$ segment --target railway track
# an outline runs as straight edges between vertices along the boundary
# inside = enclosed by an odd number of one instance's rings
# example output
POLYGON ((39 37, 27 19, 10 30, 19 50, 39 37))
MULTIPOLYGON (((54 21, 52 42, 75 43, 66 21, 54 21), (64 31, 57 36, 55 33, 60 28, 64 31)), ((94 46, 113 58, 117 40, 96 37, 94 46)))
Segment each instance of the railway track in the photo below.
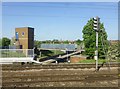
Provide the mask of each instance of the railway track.
POLYGON ((14 77, 10 79, 10 77, 4 77, 5 80, 7 80, 7 81, 3 81, 3 83, 7 84, 11 84, 16 83, 14 84, 19 83, 24 83, 22 84, 27 83, 27 84, 32 83, 34 83, 37 82, 35 83, 40 82, 74 82, 74 81, 78 82, 83 81, 87 81, 88 82, 92 80, 93 81, 98 81, 99 80, 100 81, 117 79, 119 78, 115 75, 108 75, 106 76, 102 75, 104 76, 99 75, 101 76, 98 75, 93 77, 89 76, 85 75, 87 76, 83 76, 77 75, 79 76, 75 76, 71 75, 73 76, 67 75, 68 76, 63 75, 65 76, 57 75, 59 76, 50 77, 52 76, 46 76, 42 77, 44 76, 38 76, 40 77, 36 76, 38 77, 34 76, 30 77, 32 76, 23 77, 19 77, 21 76, 14 77), (8 80, 9 78, 9 82, 8 80))
MULTIPOLYGON (((31 64, 21 65, 17 65, 13 64, 15 65, 4 65, 2 66, 2 70, 24 70, 28 69, 26 70, 33 69, 78 69, 91 68, 95 68, 95 64, 54 64, 40 65, 31 65, 33 64, 29 65, 31 64)), ((111 64, 110 67, 118 67, 118 64, 111 64)), ((107 67, 109 66, 105 64, 101 67, 107 67)), ((101 66, 101 64, 98 65, 101 66)))
POLYGON ((106 71, 96 72, 96 73, 92 71, 88 70, 89 71, 73 70, 50 70, 34 71, 35 70, 31 71, 23 71, 25 72, 19 71, 15 71, 13 70, 12 72, 8 71, 7 72, 3 71, 3 75, 2 79, 3 79, 2 83, 3 87, 9 87, 7 86, 12 87, 49 87, 53 86, 58 87, 64 87, 62 86, 72 87, 76 86, 79 87, 88 85, 89 86, 93 86, 97 84, 99 84, 99 86, 117 86, 118 75, 116 71, 117 70, 113 70, 110 72, 106 71))
MULTIPOLYGON (((27 88, 32 87, 74 87, 74 86, 79 87, 83 87, 87 86, 90 87, 98 86, 96 87, 106 86, 111 87, 115 86, 115 88, 118 84, 118 78, 119 80, 118 73, 118 66, 117 64, 113 64, 111 65, 113 69, 111 69, 111 71, 106 70, 102 70, 98 72, 94 72, 95 64, 58 64, 40 65, 27 65, 29 64, 23 65, 18 65, 14 64, 12 65, 3 65, 2 68, 2 83, 3 87, 14 87, 12 88, 19 87, 23 87, 27 88), (91 68, 90 70, 87 68, 91 68), (83 70, 80 69, 83 68, 83 70), (87 69, 87 70, 85 69, 86 67, 87 69)), ((103 68, 108 66, 106 65, 104 65, 103 68)))

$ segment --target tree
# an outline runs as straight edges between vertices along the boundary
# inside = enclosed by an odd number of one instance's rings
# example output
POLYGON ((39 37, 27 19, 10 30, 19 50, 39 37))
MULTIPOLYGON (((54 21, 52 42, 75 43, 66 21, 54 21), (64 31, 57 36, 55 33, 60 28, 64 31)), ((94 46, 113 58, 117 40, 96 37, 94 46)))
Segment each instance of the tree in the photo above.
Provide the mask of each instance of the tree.
POLYGON ((5 37, 3 37, 2 40, 2 45, 3 47, 11 45, 10 44, 11 40, 9 38, 5 37))
POLYGON ((109 60, 116 59, 118 59, 119 61, 120 57, 120 45, 119 41, 115 44, 113 44, 111 43, 108 49, 108 51, 107 55, 109 60))
POLYGON ((52 43, 57 44, 59 44, 59 40, 55 39, 54 40, 53 38, 52 43))
MULTIPOLYGON (((86 25, 84 27, 82 31, 83 33, 83 40, 85 48, 85 54, 90 56, 90 58, 94 58, 94 56, 96 48, 96 33, 93 28, 93 19, 90 19, 86 25)), ((103 23, 100 23, 100 28, 101 32, 97 33, 99 34, 98 39, 98 57, 101 58, 105 58, 105 54, 107 53, 105 53, 108 49, 108 47, 107 34, 105 30, 104 25, 103 23)))
POLYGON ((78 45, 80 45, 82 41, 79 39, 74 42, 78 45))
POLYGON ((41 44, 41 41, 39 41, 35 40, 34 42, 34 46, 37 46, 35 47, 40 48, 41 44))
POLYGON ((62 42, 65 44, 69 44, 69 42, 70 41, 66 40, 62 42))
POLYGON ((2 39, 0 39, 0 46, 2 46, 2 39))

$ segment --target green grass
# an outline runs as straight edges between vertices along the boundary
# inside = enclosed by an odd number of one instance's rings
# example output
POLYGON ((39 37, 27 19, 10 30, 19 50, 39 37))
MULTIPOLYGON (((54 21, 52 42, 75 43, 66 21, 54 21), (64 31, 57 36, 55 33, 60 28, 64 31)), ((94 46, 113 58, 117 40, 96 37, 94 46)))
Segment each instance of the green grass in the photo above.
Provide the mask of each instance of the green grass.
POLYGON ((49 51, 41 52, 41 57, 40 56, 39 54, 40 59, 41 58, 51 57, 49 56, 51 56, 63 54, 65 52, 63 52, 59 50, 47 50, 49 51))
POLYGON ((59 50, 53 50, 50 52, 53 52, 53 56, 54 55, 62 54, 65 53, 59 50))
MULTIPOLYGON (((93 63, 97 62, 93 59, 88 59, 84 60, 82 60, 78 63, 93 63)), ((98 59, 98 63, 100 64, 107 61, 105 60, 107 59, 98 59)), ((120 62, 119 58, 118 60, 112 60, 109 62, 120 62)))
POLYGON ((112 60, 110 61, 112 62, 120 62, 120 59, 114 59, 112 60))
POLYGON ((120 63, 120 59, 116 59, 118 60, 116 61, 120 63))
MULTIPOLYGON (((93 63, 97 62, 93 59, 85 59, 87 60, 82 60, 78 63, 93 63)), ((100 64, 104 62, 106 62, 106 60, 104 59, 99 59, 98 62, 100 64)))

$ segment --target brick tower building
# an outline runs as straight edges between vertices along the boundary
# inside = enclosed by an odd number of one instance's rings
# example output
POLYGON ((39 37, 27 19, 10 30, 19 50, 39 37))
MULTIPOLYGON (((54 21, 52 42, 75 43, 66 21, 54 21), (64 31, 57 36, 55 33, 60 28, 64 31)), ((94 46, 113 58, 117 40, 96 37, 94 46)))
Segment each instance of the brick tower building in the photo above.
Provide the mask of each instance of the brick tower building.
POLYGON ((28 27, 23 27, 21 28, 17 28, 16 27, 15 32, 16 46, 20 48, 21 49, 33 49, 34 45, 34 28, 28 27))

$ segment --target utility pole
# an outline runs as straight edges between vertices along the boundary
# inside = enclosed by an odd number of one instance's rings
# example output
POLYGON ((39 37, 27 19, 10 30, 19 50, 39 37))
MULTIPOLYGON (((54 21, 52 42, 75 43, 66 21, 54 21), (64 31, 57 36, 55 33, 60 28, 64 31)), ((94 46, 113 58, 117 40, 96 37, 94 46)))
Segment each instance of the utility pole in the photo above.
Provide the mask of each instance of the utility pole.
POLYGON ((96 70, 98 70, 98 33, 100 28, 99 27, 100 19, 97 15, 96 18, 93 18, 94 22, 93 27, 94 25, 94 29, 96 32, 96 44, 95 57, 94 57, 96 61, 96 70))

